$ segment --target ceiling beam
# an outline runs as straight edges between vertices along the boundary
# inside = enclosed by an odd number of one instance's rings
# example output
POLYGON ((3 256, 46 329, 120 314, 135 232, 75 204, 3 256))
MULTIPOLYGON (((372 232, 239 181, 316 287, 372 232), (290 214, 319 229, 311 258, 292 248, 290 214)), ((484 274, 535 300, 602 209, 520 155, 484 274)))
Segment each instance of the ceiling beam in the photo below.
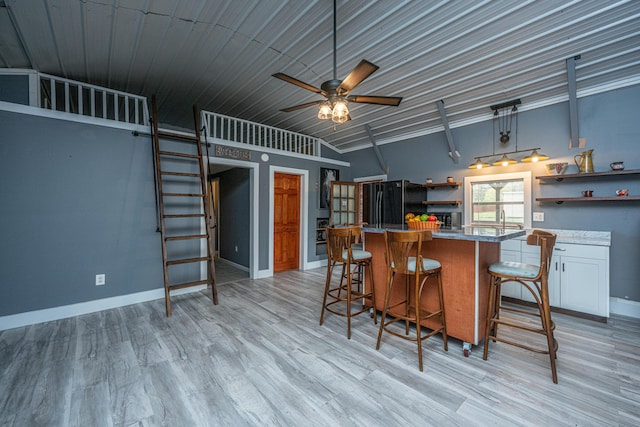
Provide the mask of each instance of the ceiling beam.
POLYGON ((367 124, 364 125, 372 145, 372 147, 376 156, 382 171, 387 175, 389 171, 389 167, 385 163, 374 137, 370 126, 367 124))
POLYGON ((578 119, 577 100, 577 92, 576 77, 575 64, 576 60, 580 59, 580 55, 573 57, 566 60, 569 100, 570 137, 569 148, 578 148, 580 144, 579 137, 578 119))
POLYGON ((460 154, 456 148, 453 139, 444 107, 444 100, 437 100, 436 102, 440 115, 444 129, 447 141, 449 148, 449 155, 452 159, 454 163, 458 163, 460 156, 460 154))

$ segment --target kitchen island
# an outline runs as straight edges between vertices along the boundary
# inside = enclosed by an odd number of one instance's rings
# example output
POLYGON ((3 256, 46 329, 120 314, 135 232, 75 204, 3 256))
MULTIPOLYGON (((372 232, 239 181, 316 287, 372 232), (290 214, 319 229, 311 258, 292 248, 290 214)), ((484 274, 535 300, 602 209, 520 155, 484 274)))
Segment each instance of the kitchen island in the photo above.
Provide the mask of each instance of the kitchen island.
MULTIPOLYGON (((525 235, 525 230, 496 228, 464 227, 459 230, 440 230, 432 232, 433 240, 423 243, 422 256, 438 260, 441 264, 445 310, 448 336, 462 340, 464 353, 467 357, 472 345, 477 345, 484 334, 489 284, 488 266, 500 260, 500 242, 525 235)), ((372 266, 377 310, 383 310, 387 270, 385 259, 385 248, 384 235, 385 229, 394 230, 409 230, 405 225, 390 225, 378 227, 363 227, 365 249, 372 254, 372 266)), ((421 305, 431 311, 437 310, 437 289, 427 284, 421 305)), ((404 286, 394 284, 391 300, 402 295, 404 286)), ((430 319, 422 324, 430 328, 430 319)), ((404 280, 401 276, 394 280, 404 280)))

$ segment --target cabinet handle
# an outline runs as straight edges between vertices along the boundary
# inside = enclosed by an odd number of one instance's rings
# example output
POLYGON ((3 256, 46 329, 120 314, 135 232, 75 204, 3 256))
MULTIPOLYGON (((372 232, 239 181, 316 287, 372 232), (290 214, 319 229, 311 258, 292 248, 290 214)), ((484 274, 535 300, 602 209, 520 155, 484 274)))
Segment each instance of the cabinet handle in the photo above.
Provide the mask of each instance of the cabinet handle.
POLYGON ((555 270, 558 271, 558 262, 555 262, 555 270))
POLYGON ((565 263, 562 263, 562 272, 566 271, 565 270, 565 263))
POLYGON ((563 248, 557 248, 557 247, 553 249, 556 251, 560 251, 562 252, 567 250, 563 248))

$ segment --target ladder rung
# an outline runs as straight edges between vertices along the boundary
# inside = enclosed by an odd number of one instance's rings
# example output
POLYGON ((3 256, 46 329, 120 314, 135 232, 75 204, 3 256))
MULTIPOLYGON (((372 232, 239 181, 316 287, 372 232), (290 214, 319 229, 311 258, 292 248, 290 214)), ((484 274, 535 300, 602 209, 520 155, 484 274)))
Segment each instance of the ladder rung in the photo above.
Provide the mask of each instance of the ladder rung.
POLYGON ((189 263, 208 261, 210 259, 207 257, 198 257, 196 258, 191 258, 175 260, 167 261, 166 264, 169 265, 173 265, 189 263))
POLYGON ((164 215, 164 218, 186 218, 199 217, 203 217, 206 215, 201 213, 199 214, 168 214, 164 215))
POLYGON ((194 239, 200 239, 207 238, 206 234, 202 235, 190 235, 176 236, 166 237, 165 240, 166 241, 187 240, 194 239))
POLYGON ((161 174, 166 175, 176 176, 195 177, 200 177, 200 174, 198 173, 189 173, 179 172, 165 171, 161 171, 161 174))
POLYGON ((163 196, 172 197, 204 197, 204 194, 183 193, 163 193, 163 196))
POLYGON ((195 135, 187 135, 176 133, 158 130, 158 133, 157 131, 158 136, 165 136, 178 139, 190 140, 194 141, 198 141, 198 137, 195 135))
POLYGON ((198 280, 200 281, 186 282, 181 284, 169 285, 169 290, 175 290, 190 287, 209 283, 208 280, 198 280))
POLYGON ((201 157, 200 156, 196 154, 184 153, 177 152, 163 151, 159 151, 160 156, 161 155, 166 155, 180 157, 193 158, 198 159, 201 157))

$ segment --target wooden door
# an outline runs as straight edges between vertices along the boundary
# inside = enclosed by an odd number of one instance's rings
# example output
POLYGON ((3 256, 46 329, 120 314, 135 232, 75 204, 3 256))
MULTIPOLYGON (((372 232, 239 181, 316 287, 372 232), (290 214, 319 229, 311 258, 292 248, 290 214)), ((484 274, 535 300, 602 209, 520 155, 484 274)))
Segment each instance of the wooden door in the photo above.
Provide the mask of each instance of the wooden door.
POLYGON ((300 176, 296 175, 280 173, 276 173, 274 179, 274 272, 277 272, 299 268, 300 216, 300 176))

